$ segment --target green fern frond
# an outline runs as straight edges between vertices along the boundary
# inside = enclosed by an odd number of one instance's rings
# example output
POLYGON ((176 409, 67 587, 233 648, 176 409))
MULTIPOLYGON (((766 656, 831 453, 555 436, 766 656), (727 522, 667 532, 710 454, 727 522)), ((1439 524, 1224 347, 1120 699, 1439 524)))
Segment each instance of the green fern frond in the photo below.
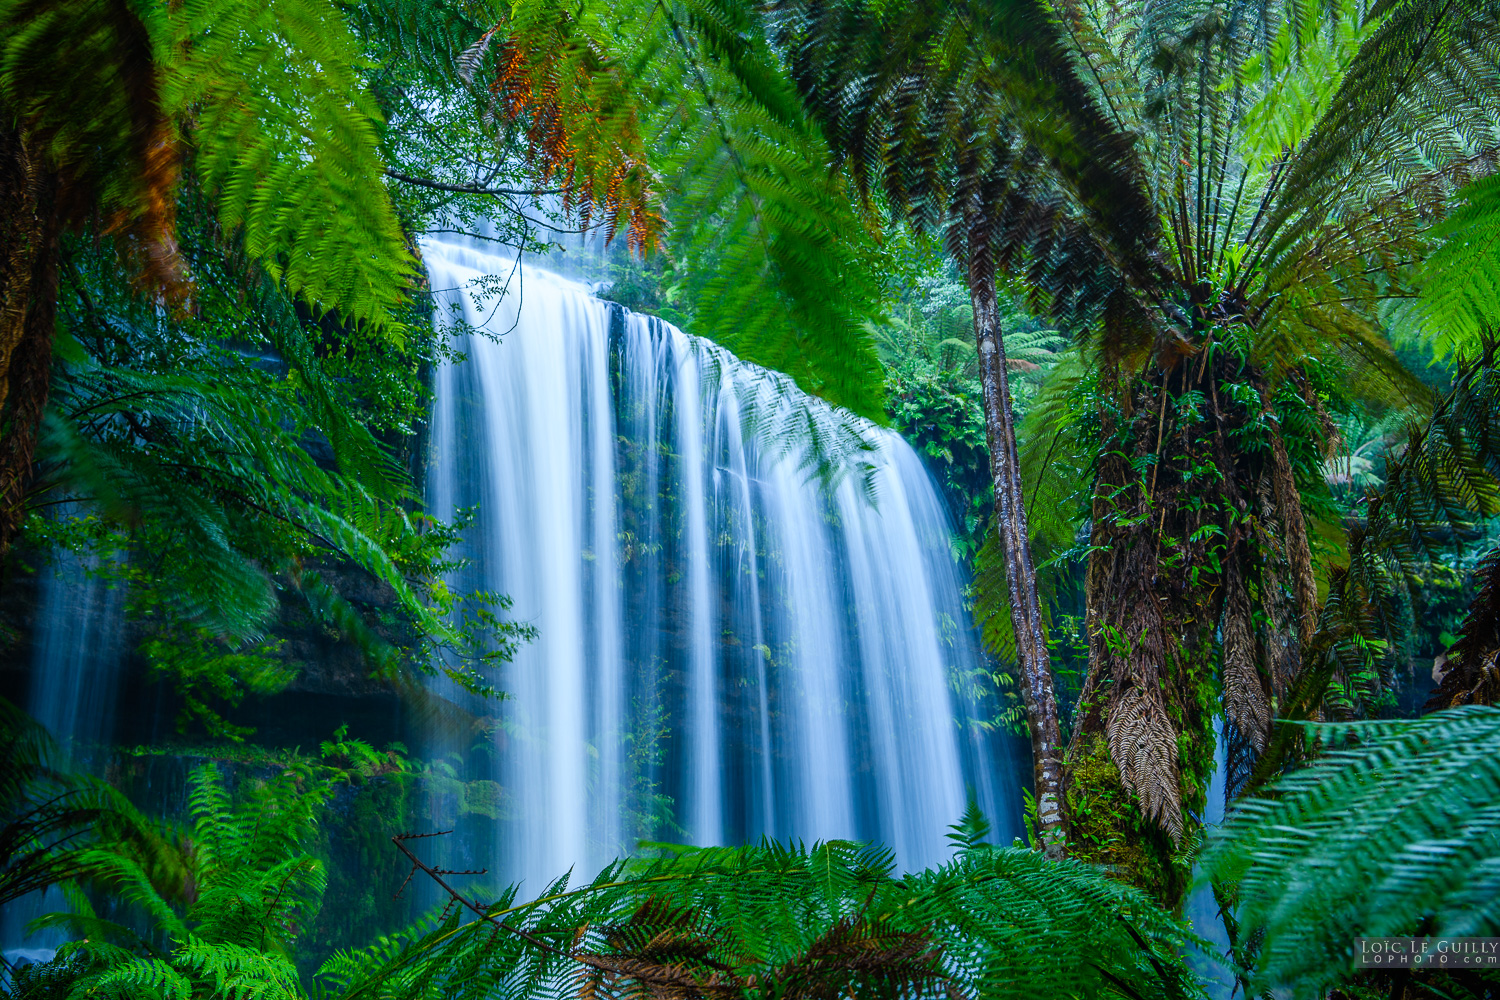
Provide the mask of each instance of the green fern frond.
POLYGON ((1236 917, 1244 940, 1259 940, 1251 980, 1255 988, 1322 989, 1353 971, 1356 937, 1425 933, 1456 936, 1494 934, 1500 927, 1500 709, 1472 706, 1409 721, 1307 726, 1308 735, 1326 749, 1306 766, 1280 779, 1266 797, 1241 801, 1199 859, 1205 877, 1234 885, 1236 917))
POLYGON ((1472 357, 1483 351, 1485 336, 1500 323, 1500 239, 1500 176, 1477 180, 1459 193, 1460 203, 1430 235, 1441 242, 1423 264, 1418 282, 1421 293, 1418 317, 1430 345, 1439 358, 1472 357))
MULTIPOLYGON (((118 899, 133 907, 139 908, 148 918, 166 933, 176 935, 185 933, 186 927, 179 916, 162 898, 150 875, 135 859, 104 848, 94 848, 85 853, 84 860, 89 867, 93 880, 108 887, 111 893, 118 899)), ((60 914, 58 920, 65 924, 72 923, 68 914, 60 914)))
POLYGON ((89 833, 133 833, 139 817, 122 795, 103 783, 62 772, 58 748, 46 731, 7 700, 0 698, 0 905, 8 905, 25 896, 80 876, 89 871, 89 833))
POLYGON ((492 13, 487 5, 471 5, 450 0, 371 0, 344 11, 367 47, 377 53, 388 75, 397 71, 413 74, 420 80, 435 88, 446 88, 466 70, 459 61, 493 24, 481 20, 492 13))
POLYGON ((652 8, 640 11, 644 30, 667 32, 645 42, 656 55, 650 93, 659 110, 649 120, 671 190, 672 245, 695 332, 719 341, 742 358, 791 375, 803 389, 880 423, 884 420, 881 372, 865 321, 879 314, 883 292, 870 220, 863 218, 841 176, 826 169, 830 154, 817 128, 807 119, 783 66, 767 42, 765 23, 747 4, 692 2, 664 10, 669 23, 658 25, 652 8))
POLYGON ((145 998, 152 1000, 189 1000, 194 994, 192 982, 161 959, 132 957, 128 961, 111 964, 101 971, 81 976, 74 984, 68 1000, 101 997, 122 1000, 145 998))
POLYGON ((971 788, 964 813, 959 822, 951 827, 947 838, 957 850, 964 851, 990 847, 985 839, 991 831, 990 823, 980 808, 971 788))
MULTIPOLYGON (((730 986, 751 996, 773 997, 776 985, 843 976, 852 951, 870 957, 872 978, 853 980, 876 988, 875 963, 897 975, 895 962, 906 944, 938 960, 905 967, 914 995, 944 995, 945 988, 995 998, 1096 994, 1113 988, 1134 996, 1183 997, 1199 995, 1175 950, 1188 940, 1177 925, 1134 890, 1083 864, 1050 862, 1028 849, 992 849, 976 844, 947 866, 897 879, 889 851, 835 841, 807 848, 767 842, 754 847, 700 849, 662 846, 662 856, 617 863, 581 886, 560 879, 534 900, 518 904, 509 896, 466 924, 453 915, 409 938, 383 941, 363 953, 338 955, 318 975, 347 999, 388 996, 387 989, 412 997, 546 996, 606 971, 612 990, 642 988, 670 974, 694 991, 715 995, 730 986), (674 958, 652 949, 676 949, 674 958)), ((824 995, 811 987, 794 995, 824 995)))
POLYGON ((1084 367, 1079 352, 1071 351, 1063 353, 1024 415, 1017 433, 1021 441, 1019 457, 1032 535, 1048 552, 1060 552, 1072 546, 1086 509, 1077 492, 1086 481, 1089 462, 1086 435, 1087 403, 1084 396, 1084 367))
POLYGON ((192 110, 190 137, 205 184, 216 195, 218 216, 226 231, 241 232, 248 252, 318 312, 332 311, 398 341, 405 333, 393 315, 414 279, 415 266, 384 187, 385 170, 379 151, 380 114, 366 88, 358 45, 339 9, 326 0, 278 0, 270 4, 224 0, 195 0, 171 8, 174 47, 167 94, 169 106, 192 110))
MULTIPOLYGON (((279 605, 277 588, 302 578, 305 560, 323 554, 352 561, 391 589, 402 613, 428 645, 454 642, 441 602, 452 597, 432 586, 444 534, 425 534, 408 512, 413 500, 409 477, 371 431, 342 387, 313 352, 319 329, 299 319, 284 293, 268 280, 251 283, 249 297, 234 300, 232 263, 200 247, 196 260, 201 294, 219 307, 202 318, 162 315, 103 277, 79 288, 79 330, 88 334, 111 322, 148 347, 114 365, 100 363, 86 350, 71 359, 44 428, 47 462, 109 519, 154 537, 152 544, 177 552, 166 572, 194 582, 172 588, 164 601, 183 625, 173 635, 201 627, 232 650, 255 643, 279 605), (222 344, 221 338, 242 336, 248 327, 277 361, 272 368, 222 344), (157 346, 199 338, 207 342, 181 362, 162 367, 155 361, 157 346), (93 307, 95 302, 109 302, 111 320, 105 321, 93 307)), ((419 670, 433 666, 425 648, 411 659, 419 670)), ((365 643, 364 648, 388 661, 389 645, 365 643)), ((349 604, 323 600, 323 606, 349 612, 349 604)), ((344 624, 362 628, 346 614, 344 624)), ((110 347, 95 346, 107 359, 110 347)))
POLYGON ((304 996, 295 966, 283 956, 265 953, 255 948, 223 942, 211 943, 191 938, 188 944, 174 956, 174 964, 186 970, 188 974, 212 987, 214 996, 221 996, 229 1000, 303 1000, 304 996))

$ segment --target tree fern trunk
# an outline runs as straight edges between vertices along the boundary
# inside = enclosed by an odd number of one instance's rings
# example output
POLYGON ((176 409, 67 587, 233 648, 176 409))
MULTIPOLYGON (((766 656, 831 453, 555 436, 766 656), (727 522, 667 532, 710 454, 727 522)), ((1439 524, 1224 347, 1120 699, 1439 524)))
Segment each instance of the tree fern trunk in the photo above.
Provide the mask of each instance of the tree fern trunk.
POLYGON ((1473 573, 1479 587, 1460 630, 1460 637, 1447 652, 1446 669, 1440 676, 1439 686, 1432 693, 1423 710, 1429 712, 1470 704, 1491 705, 1500 703, 1500 548, 1491 551, 1473 573))
POLYGON ((1039 832, 1049 855, 1060 856, 1065 842, 1060 722, 1030 545, 1003 343, 998 318, 995 271, 988 253, 971 248, 968 281, 973 308, 993 483, 995 491, 995 518, 1004 554, 1021 694, 1025 708, 1032 745, 1039 832))
POLYGON ((1070 807, 1077 811, 1073 832, 1079 857, 1110 866, 1172 906, 1180 899, 1190 874, 1177 857, 1201 813, 1214 757, 1213 717, 1221 622, 1240 678, 1259 679, 1248 596, 1225 617, 1226 583, 1245 584, 1224 569, 1239 566, 1247 529, 1238 463, 1226 447, 1226 432, 1240 428, 1247 414, 1225 412, 1214 382, 1221 376, 1201 353, 1175 364, 1153 364, 1140 374, 1116 367, 1101 382, 1101 392, 1116 401, 1101 412, 1101 444, 1091 516, 1090 557, 1086 596, 1090 644, 1088 677, 1077 706, 1067 760, 1070 807))
POLYGON ((21 504, 30 474, 36 435, 47 396, 56 305, 58 220, 54 205, 55 183, 51 173, 43 169, 21 130, 0 125, 0 555, 7 550, 19 528, 22 515, 21 504))
POLYGON ((40 221, 37 211, 37 172, 19 130, 11 127, 0 127, 0 407, 4 406, 9 393, 9 371, 11 358, 23 337, 30 300, 29 289, 33 268, 41 243, 40 221))
POLYGON ((1264 375, 1206 328, 1192 347, 1160 351, 1142 368, 1137 361, 1108 368, 1101 377, 1100 446, 1090 523, 1090 561, 1087 581, 1088 677, 1078 702, 1066 763, 1074 855, 1109 865, 1171 904, 1185 887, 1190 874, 1177 855, 1201 816, 1214 763, 1213 715, 1224 713, 1232 792, 1247 786, 1261 754, 1270 753, 1272 715, 1282 713, 1316 609, 1316 591, 1293 462, 1264 375))

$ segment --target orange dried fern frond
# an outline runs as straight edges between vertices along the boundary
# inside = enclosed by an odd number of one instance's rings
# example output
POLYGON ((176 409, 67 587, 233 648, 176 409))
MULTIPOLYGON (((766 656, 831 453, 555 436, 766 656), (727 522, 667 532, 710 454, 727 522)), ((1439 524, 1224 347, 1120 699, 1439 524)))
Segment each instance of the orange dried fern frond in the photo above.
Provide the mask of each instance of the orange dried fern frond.
POLYGON ((563 211, 588 226, 601 216, 607 241, 613 239, 623 225, 630 248, 643 254, 662 247, 665 225, 631 87, 621 67, 587 33, 574 16, 552 3, 517 3, 510 18, 489 31, 459 58, 460 70, 471 85, 484 68, 493 118, 524 127, 527 157, 545 181, 560 187, 563 211))
POLYGON ((580 965, 577 1000, 599 1000, 604 997, 638 997, 644 1000, 738 1000, 746 996, 746 981, 735 967, 745 961, 735 946, 732 935, 713 925, 701 911, 692 907, 675 907, 657 898, 650 898, 626 920, 598 929, 594 948, 576 950, 572 956, 580 965))

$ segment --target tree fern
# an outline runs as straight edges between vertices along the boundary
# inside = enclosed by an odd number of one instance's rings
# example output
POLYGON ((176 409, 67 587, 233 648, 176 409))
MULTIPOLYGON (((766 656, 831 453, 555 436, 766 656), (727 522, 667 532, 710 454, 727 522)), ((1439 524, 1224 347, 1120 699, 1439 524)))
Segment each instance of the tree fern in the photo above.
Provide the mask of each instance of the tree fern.
POLYGON ((47 390, 57 293, 60 233, 92 225, 96 235, 113 234, 120 249, 143 263, 148 285, 180 309, 190 301, 174 233, 181 163, 188 158, 217 200, 217 219, 266 270, 320 314, 332 312, 378 338, 399 339, 401 325, 393 312, 413 280, 413 262, 384 186, 385 172, 378 145, 379 113, 364 81, 358 45, 339 9, 323 0, 293 0, 271 5, 214 0, 174 5, 120 2, 15 2, 0 7, 6 45, 0 51, 0 100, 6 117, 3 227, 6 244, 16 249, 0 277, 0 295, 8 301, 0 342, 0 402, 9 397, 8 429, 0 441, 0 549, 9 545, 17 524, 47 390))
MULTIPOLYGON (((994 264, 1028 285, 1035 308, 1077 336, 1098 388, 1088 398, 1090 434, 1067 465, 1092 471, 1087 578, 1091 664, 1069 753, 1073 769, 1084 770, 1104 745, 1125 791, 1174 842, 1187 830, 1208 761, 1210 703, 1187 665, 1222 656, 1235 663, 1236 690, 1222 695, 1252 754, 1265 744, 1272 702, 1286 703, 1304 651, 1311 658, 1320 599, 1313 537, 1339 535, 1338 513, 1318 472, 1332 407, 1356 398, 1398 408, 1431 406, 1428 391, 1396 361, 1383 321, 1417 291, 1416 263, 1433 249, 1432 231, 1466 183, 1493 170, 1500 94, 1494 69, 1492 9, 1408 0, 1365 11, 1352 5, 1169 2, 1132 12, 1101 2, 983 8, 960 2, 905 5, 787 2, 774 8, 799 89, 855 175, 928 224, 961 205, 947 240, 955 254, 992 252, 994 264)), ((1340 597, 1325 610, 1352 629, 1320 651, 1349 654, 1368 604, 1340 597)), ((1023 605, 1019 573, 1000 591, 995 574, 981 575, 989 609, 1023 605)), ((1004 648, 1005 628, 989 633, 1004 648)))

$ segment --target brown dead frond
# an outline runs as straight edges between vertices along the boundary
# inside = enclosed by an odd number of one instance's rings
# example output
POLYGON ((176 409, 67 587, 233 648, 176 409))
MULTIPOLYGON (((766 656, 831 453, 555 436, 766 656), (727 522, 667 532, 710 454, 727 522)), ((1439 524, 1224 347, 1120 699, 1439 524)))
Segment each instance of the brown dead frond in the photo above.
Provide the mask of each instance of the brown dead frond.
POLYGON ((838 922, 811 944, 803 954, 771 972, 772 995, 803 1000, 838 1000, 856 995, 873 1000, 941 996, 953 1000, 962 1000, 963 994, 944 966, 942 952, 926 933, 893 930, 859 916, 850 916, 838 922))
POLYGON ((1106 724, 1106 732, 1112 759, 1118 768, 1126 788, 1139 796, 1143 814, 1160 825, 1175 842, 1180 842, 1184 831, 1179 777, 1177 735, 1158 694, 1149 689, 1132 685, 1111 706, 1106 724))
POLYGON ((1250 600, 1239 565, 1232 563, 1226 575, 1226 601, 1223 625, 1223 685, 1226 714, 1238 731, 1253 747, 1256 755, 1264 752, 1269 734, 1271 718, 1270 698, 1258 670, 1250 600))
POLYGON ((745 995, 747 982, 736 970, 737 951, 731 938, 715 927, 695 908, 678 908, 652 897, 624 922, 600 928, 588 936, 596 941, 592 949, 575 951, 574 958, 581 965, 577 994, 581 1000, 604 996, 658 1000, 734 1000, 745 995))
POLYGON ((562 209, 588 226, 596 216, 603 215, 606 240, 612 240, 623 224, 630 249, 644 254, 662 246, 665 227, 638 116, 621 68, 592 40, 568 11, 552 4, 516 4, 511 18, 491 29, 459 57, 460 71, 471 84, 483 73, 491 101, 490 114, 498 121, 523 127, 529 159, 545 181, 562 189, 562 209))
POLYGON ((595 946, 574 953, 581 967, 577 990, 579 1000, 615 997, 625 1000, 745 1000, 756 996, 781 1000, 843 1000, 854 995, 875 1000, 928 997, 963 1000, 965 996, 944 966, 942 951, 927 933, 892 929, 860 912, 837 921, 792 959, 770 967, 763 958, 744 953, 733 938, 696 908, 677 908, 653 898, 622 923, 590 931, 595 946))

